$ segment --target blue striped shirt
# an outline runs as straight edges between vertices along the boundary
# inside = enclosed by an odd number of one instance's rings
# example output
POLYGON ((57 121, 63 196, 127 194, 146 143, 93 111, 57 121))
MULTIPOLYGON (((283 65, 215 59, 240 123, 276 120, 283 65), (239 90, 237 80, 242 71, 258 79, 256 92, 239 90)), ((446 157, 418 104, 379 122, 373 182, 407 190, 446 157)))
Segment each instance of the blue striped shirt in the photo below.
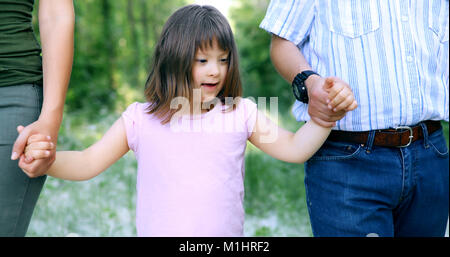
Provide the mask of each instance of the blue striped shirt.
MULTIPOLYGON (((449 120, 449 0, 444 0, 271 0, 266 15, 260 27, 292 42, 297 45, 313 69, 323 76, 336 76, 348 82, 354 93, 359 107, 351 112, 338 122, 335 129, 350 131, 363 131, 390 128, 401 125, 413 125, 425 120, 449 120)), ((293 107, 293 112, 297 120, 308 120, 307 105, 297 101, 293 107)))

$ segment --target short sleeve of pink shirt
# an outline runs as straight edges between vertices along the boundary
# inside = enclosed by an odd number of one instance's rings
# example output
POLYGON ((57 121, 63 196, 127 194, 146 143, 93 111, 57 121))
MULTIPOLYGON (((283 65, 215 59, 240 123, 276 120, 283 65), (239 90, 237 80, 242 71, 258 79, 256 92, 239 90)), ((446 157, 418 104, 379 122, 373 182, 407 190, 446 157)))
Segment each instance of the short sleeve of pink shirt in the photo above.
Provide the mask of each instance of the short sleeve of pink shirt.
POLYGON ((125 112, 123 112, 122 116, 123 120, 126 130, 128 145, 133 152, 137 152, 138 140, 139 117, 140 116, 142 111, 139 102, 132 103, 134 104, 129 105, 125 112))
POLYGON ((257 111, 257 106, 255 103, 248 99, 243 99, 243 108, 245 109, 244 112, 246 123, 248 133, 248 137, 250 137, 254 131, 257 117, 258 109, 257 111))
POLYGON ((138 162, 137 186, 136 223, 138 236, 243 236, 243 226, 245 213, 243 205, 244 189, 245 147, 255 125, 257 113, 257 105, 250 100, 243 98, 233 112, 222 112, 223 105, 218 105, 208 112, 202 115, 200 119, 187 121, 192 122, 201 122, 190 126, 199 129, 191 131, 174 131, 170 124, 163 124, 152 115, 145 113, 149 103, 133 103, 122 114, 129 146, 134 152, 138 162), (231 131, 228 125, 231 121, 234 125, 231 131), (224 131, 216 130, 225 127, 224 131))

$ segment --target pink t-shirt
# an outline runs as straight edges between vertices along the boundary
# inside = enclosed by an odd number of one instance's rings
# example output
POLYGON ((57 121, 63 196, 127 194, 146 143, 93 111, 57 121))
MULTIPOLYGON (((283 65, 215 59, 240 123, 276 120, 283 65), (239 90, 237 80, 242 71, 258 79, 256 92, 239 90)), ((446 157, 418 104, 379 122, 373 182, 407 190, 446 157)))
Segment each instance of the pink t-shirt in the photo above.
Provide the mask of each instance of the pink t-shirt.
POLYGON ((207 113, 194 117, 181 117, 178 121, 162 125, 154 115, 146 114, 149 103, 132 103, 122 115, 126 128, 128 145, 134 152, 138 162, 137 189, 136 223, 138 236, 243 236, 244 210, 243 204, 244 194, 244 154, 247 140, 251 134, 256 120, 257 105, 248 99, 243 99, 235 110, 230 112, 222 112, 223 106, 219 104, 207 113))

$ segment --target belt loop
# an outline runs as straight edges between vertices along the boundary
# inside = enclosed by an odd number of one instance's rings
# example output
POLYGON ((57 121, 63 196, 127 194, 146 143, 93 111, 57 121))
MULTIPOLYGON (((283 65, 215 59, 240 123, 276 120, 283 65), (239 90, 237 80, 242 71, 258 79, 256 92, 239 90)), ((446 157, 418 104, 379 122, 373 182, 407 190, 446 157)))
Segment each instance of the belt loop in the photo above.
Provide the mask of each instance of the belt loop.
POLYGON ((424 147, 427 148, 429 147, 428 133, 427 126, 425 122, 421 122, 420 125, 422 128, 423 137, 424 143, 424 147))
POLYGON ((373 131, 369 131, 368 140, 367 138, 366 147, 366 152, 369 153, 370 153, 370 152, 372 148, 376 132, 375 130, 371 130, 373 131))

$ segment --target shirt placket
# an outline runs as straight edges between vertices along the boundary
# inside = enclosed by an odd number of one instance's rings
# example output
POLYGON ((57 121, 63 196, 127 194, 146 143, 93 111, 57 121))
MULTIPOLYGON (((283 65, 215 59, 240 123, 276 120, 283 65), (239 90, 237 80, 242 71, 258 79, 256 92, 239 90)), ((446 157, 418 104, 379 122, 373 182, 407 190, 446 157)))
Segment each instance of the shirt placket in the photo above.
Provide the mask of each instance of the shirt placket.
POLYGON ((408 85, 404 85, 409 88, 409 94, 410 98, 406 100, 410 102, 406 105, 411 107, 407 109, 407 115, 406 124, 414 124, 418 122, 420 118, 421 114, 421 103, 419 83, 418 73, 417 66, 417 57, 415 53, 415 44, 413 39, 412 30, 413 25, 411 19, 411 0, 401 0, 399 2, 400 14, 399 21, 401 29, 403 35, 404 45, 403 43, 404 48, 402 52, 404 62, 405 71, 404 69, 405 75, 408 79, 408 85))

